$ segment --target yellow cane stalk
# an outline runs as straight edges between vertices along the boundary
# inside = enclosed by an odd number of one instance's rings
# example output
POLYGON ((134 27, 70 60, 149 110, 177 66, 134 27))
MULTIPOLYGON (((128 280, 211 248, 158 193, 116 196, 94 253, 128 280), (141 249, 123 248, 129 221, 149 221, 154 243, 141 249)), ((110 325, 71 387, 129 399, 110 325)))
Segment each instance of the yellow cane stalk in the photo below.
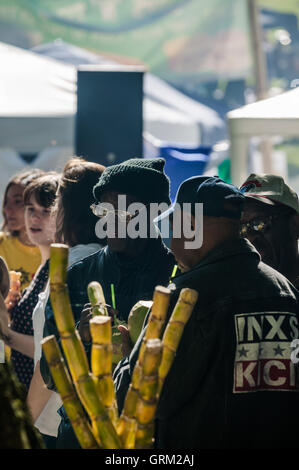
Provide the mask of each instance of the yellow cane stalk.
MULTIPOLYGON (((158 372, 158 382, 150 383, 144 383, 141 377, 139 385, 139 394, 140 398, 150 386, 156 387, 156 401, 140 400, 138 401, 136 414, 138 422, 138 427, 135 440, 135 447, 138 448, 150 447, 153 442, 154 432, 154 418, 156 411, 163 384, 172 364, 186 324, 190 317, 198 298, 198 291, 186 288, 181 290, 180 294, 165 330, 162 340, 163 350, 158 372)), ((146 360, 143 357, 143 362, 146 360)))
POLYGON ((114 426, 117 426, 118 415, 115 398, 114 384, 112 377, 112 340, 111 317, 107 316, 96 316, 90 320, 90 330, 92 339, 91 362, 91 367, 94 380, 101 400, 114 426))
POLYGON ((77 395, 66 367, 56 339, 54 335, 42 339, 41 343, 43 351, 49 366, 56 387, 60 395, 67 414, 69 418, 76 436, 82 449, 95 449, 99 447, 94 437, 89 423, 77 395))
POLYGON ((137 427, 135 420, 136 407, 138 399, 139 384, 141 376, 141 368, 146 342, 150 339, 155 339, 160 337, 167 313, 169 305, 171 290, 161 286, 156 286, 153 297, 153 304, 150 315, 144 338, 139 352, 139 356, 132 375, 132 381, 130 385, 126 396, 122 413, 119 422, 117 430, 123 444, 124 448, 132 449, 135 445, 135 434, 137 427))
POLYGON ((153 435, 152 433, 154 420, 158 399, 157 393, 158 389, 158 369, 161 361, 162 353, 162 343, 160 339, 150 339, 146 342, 142 365, 142 373, 139 385, 138 400, 136 408, 136 412, 137 430, 135 442, 135 448, 149 448, 153 446, 153 435))
POLYGON ((92 281, 94 282, 89 283, 87 291, 88 291, 88 295, 92 308, 92 312, 93 316, 99 315, 103 315, 108 316, 108 312, 106 307, 106 303, 102 287, 100 283, 96 281, 92 281))
POLYGON ((178 299, 166 328, 162 339, 163 347, 162 360, 159 369, 159 381, 158 394, 160 395, 165 379, 172 365, 180 341, 186 324, 188 322, 198 298, 198 292, 192 289, 184 288, 181 291, 178 299))
POLYGON ((75 387, 82 403, 91 419, 92 427, 95 437, 101 446, 108 449, 115 449, 120 448, 120 440, 103 404, 98 395, 95 384, 90 373, 87 359, 83 345, 79 335, 76 330, 66 283, 66 274, 68 255, 68 246, 59 244, 52 244, 50 256, 50 294, 51 302, 57 327, 61 337, 61 342, 75 387))

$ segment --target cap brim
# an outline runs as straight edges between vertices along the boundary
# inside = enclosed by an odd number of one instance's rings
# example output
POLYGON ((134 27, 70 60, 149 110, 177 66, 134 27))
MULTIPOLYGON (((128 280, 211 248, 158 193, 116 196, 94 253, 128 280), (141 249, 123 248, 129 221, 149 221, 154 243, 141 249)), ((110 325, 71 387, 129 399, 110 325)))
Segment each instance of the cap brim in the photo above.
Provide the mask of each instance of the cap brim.
POLYGON ((168 217, 174 212, 175 204, 172 204, 170 208, 158 216, 153 220, 154 223, 158 223, 168 217))
POLYGON ((260 202, 268 205, 275 206, 276 204, 276 203, 268 198, 269 197, 256 195, 246 194, 246 193, 244 194, 246 198, 251 198, 256 200, 260 202))

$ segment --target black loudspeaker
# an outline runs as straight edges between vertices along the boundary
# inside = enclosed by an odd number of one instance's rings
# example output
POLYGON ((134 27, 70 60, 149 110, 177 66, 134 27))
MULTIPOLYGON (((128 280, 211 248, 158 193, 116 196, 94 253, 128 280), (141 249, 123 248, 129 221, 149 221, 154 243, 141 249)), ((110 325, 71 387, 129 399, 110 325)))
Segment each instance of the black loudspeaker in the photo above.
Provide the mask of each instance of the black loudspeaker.
POLYGON ((142 137, 143 125, 143 81, 144 67, 124 66, 117 67, 88 65, 79 67, 77 74, 77 105, 75 146, 76 155, 83 157, 87 160, 97 162, 106 166, 119 163, 130 158, 143 157, 143 141, 142 137))

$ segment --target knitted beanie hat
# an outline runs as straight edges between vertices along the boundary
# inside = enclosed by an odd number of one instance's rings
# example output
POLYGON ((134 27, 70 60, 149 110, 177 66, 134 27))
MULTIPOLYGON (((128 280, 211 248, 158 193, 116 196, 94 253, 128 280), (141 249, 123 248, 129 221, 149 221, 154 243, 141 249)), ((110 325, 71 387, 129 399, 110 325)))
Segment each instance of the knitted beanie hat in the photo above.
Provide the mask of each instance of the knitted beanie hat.
POLYGON ((132 158, 120 164, 107 167, 102 174, 98 182, 93 189, 93 193, 96 200, 100 201, 102 193, 109 190, 125 194, 129 194, 138 198, 140 202, 149 203, 153 202, 160 203, 165 202, 169 205, 171 202, 169 196, 170 183, 168 178, 164 172, 165 160, 161 158, 148 159, 140 158, 132 158))

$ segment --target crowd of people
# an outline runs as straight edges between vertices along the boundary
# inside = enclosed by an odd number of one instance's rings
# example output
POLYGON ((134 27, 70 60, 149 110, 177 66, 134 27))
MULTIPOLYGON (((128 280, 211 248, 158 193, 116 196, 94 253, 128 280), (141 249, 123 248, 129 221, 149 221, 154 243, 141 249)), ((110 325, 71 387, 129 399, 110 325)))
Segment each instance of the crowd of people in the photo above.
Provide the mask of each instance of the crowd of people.
MULTIPOLYGON (((299 387, 297 366, 292 357, 292 342, 299 337, 299 254, 298 249, 299 227, 299 205, 297 193, 279 176, 251 174, 239 189, 215 176, 195 176, 183 182, 172 206, 169 199, 170 182, 164 170, 165 161, 160 158, 150 159, 134 158, 117 165, 107 167, 75 157, 70 159, 61 173, 32 170, 17 175, 8 183, 3 200, 3 225, 0 237, 0 255, 5 261, 9 270, 22 273, 18 289, 11 288, 5 300, 5 314, 1 313, 0 328, 15 372, 24 389, 34 424, 41 434, 47 448, 81 448, 58 394, 40 344, 43 338, 53 334, 60 341, 49 296, 49 261, 51 244, 58 241, 69 246, 68 288, 76 325, 89 360, 91 352, 91 338, 89 328, 91 313, 86 287, 93 280, 101 283, 110 315, 126 323, 131 309, 139 300, 151 300, 156 285, 169 286, 171 293, 168 319, 183 287, 193 288, 199 293, 198 300, 186 326, 173 364, 163 386, 155 419, 155 447, 168 449, 245 448, 298 448, 296 432, 299 387), (134 204, 142 204, 144 208, 143 219, 146 223, 145 236, 105 232, 105 236, 99 237, 98 222, 114 222, 114 228, 122 224, 126 227, 140 216, 140 211, 132 211, 134 204), (166 246, 158 226, 166 221, 172 234, 170 248, 166 246), (150 208, 163 203, 170 207, 155 219, 150 208), (176 225, 190 221, 192 233, 177 229, 176 225), (202 242, 199 246, 187 245, 200 231, 202 242), (197 204, 202 204, 201 218, 197 217, 197 204), (174 265, 178 267, 176 275, 172 277, 174 265), (178 210, 187 217, 177 218, 178 210)), ((143 337, 147 327, 148 314, 137 342, 133 347, 126 325, 120 326, 123 356, 116 366, 113 375, 118 408, 121 413, 143 337)))

